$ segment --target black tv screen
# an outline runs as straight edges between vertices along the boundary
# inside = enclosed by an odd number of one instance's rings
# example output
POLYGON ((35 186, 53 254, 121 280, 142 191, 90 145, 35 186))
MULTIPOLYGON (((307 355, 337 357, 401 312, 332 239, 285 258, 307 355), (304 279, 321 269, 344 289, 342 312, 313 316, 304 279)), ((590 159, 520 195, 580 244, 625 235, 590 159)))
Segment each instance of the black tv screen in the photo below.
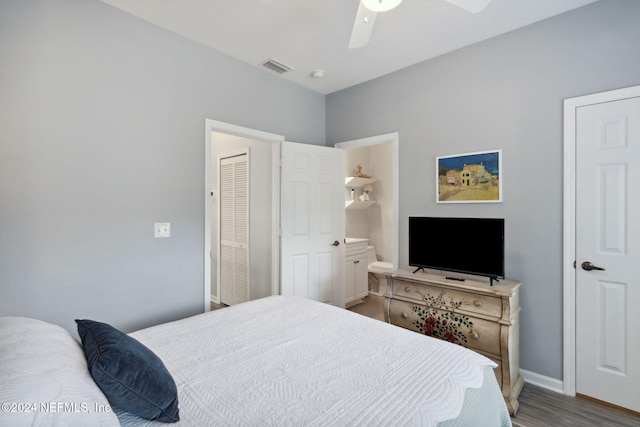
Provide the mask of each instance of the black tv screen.
POLYGON ((435 217, 409 217, 409 262, 410 266, 477 275, 493 278, 504 278, 504 219, 494 218, 457 218, 435 217))

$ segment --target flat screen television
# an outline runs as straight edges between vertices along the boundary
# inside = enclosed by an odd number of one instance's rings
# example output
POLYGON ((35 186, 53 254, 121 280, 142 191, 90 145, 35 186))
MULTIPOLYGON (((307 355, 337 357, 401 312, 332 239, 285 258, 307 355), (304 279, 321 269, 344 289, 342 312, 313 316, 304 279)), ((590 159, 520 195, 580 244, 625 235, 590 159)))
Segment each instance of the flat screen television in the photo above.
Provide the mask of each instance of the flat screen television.
MULTIPOLYGON (((489 277, 492 285, 494 279, 504 278, 504 219, 496 218, 464 218, 442 217, 409 217, 409 265, 415 267, 417 271, 424 268, 476 275, 489 277)), ((463 280, 457 277, 446 277, 450 279, 463 280)))

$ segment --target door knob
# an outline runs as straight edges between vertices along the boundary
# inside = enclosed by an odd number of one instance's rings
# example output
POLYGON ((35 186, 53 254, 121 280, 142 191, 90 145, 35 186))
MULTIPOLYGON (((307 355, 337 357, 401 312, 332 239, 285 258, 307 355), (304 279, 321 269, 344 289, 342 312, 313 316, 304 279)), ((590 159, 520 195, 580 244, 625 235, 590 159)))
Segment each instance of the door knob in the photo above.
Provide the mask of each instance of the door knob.
POLYGON ((339 246, 339 244, 340 244, 338 240, 335 240, 332 245, 333 246, 339 246))
POLYGON ((590 262, 586 261, 582 263, 581 266, 583 270, 590 271, 595 270, 604 271, 605 269, 594 265, 590 262))

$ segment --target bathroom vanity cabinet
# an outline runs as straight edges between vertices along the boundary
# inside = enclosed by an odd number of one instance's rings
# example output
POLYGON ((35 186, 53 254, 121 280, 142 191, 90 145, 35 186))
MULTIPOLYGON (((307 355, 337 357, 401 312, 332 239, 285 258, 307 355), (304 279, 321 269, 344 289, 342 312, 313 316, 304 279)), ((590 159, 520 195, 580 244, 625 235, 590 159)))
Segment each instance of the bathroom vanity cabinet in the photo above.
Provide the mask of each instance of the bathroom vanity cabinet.
POLYGON ((387 275, 388 289, 385 295, 385 320, 390 323, 417 332, 465 346, 486 356, 498 364, 494 371, 510 414, 515 415, 519 404, 517 399, 524 383, 519 371, 519 292, 520 282, 512 280, 501 280, 491 286, 488 279, 483 283, 482 278, 460 281, 447 279, 443 276, 421 272, 412 273, 412 270, 399 270, 387 275))
POLYGON ((344 274, 345 306, 347 307, 362 302, 361 299, 368 295, 368 264, 367 255, 368 239, 353 239, 348 238, 345 242, 345 263, 344 274))

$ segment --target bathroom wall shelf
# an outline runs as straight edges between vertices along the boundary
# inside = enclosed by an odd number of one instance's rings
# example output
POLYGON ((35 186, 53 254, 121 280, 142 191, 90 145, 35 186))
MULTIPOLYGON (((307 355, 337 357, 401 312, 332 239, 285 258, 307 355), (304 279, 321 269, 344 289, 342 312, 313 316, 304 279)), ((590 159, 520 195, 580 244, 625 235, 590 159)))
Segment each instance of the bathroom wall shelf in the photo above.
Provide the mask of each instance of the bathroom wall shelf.
POLYGON ((345 201, 345 208, 348 209, 366 209, 375 203, 375 201, 360 201, 356 200, 354 201, 349 200, 345 201))
MULTIPOLYGON (((373 183, 376 180, 372 178, 350 177, 345 177, 345 187, 350 188, 360 188, 365 185, 373 183)), ((376 202, 371 200, 367 201, 361 201, 356 198, 356 200, 345 200, 345 209, 366 209, 376 202)))
POLYGON ((354 188, 359 188, 364 186, 364 185, 373 183, 376 180, 372 178, 350 177, 345 177, 345 187, 354 188))

